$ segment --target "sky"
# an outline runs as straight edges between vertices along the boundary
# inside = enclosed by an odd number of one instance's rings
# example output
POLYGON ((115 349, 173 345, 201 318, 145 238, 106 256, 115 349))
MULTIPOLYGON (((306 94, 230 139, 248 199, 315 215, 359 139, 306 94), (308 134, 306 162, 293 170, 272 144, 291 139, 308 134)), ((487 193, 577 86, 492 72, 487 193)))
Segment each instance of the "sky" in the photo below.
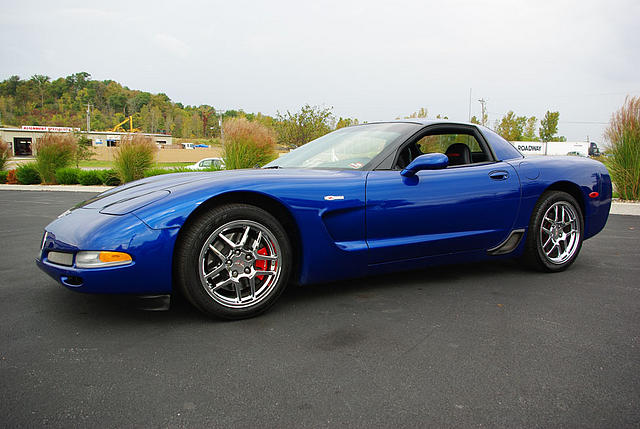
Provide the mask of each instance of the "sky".
POLYGON ((173 101, 191 105, 208 104, 220 109, 237 109, 268 114, 297 110, 304 104, 332 107, 335 115, 367 121, 386 120, 406 116, 424 106, 432 118, 441 113, 453 120, 467 121, 471 115, 480 116, 480 97, 486 101, 490 127, 511 109, 518 115, 542 117, 547 110, 560 111, 559 133, 571 141, 586 140, 600 142, 611 115, 623 105, 626 96, 640 96, 640 0, 524 1, 411 0, 400 2, 371 0, 359 1, 188 1, 24 1, 3 3, 0 13, 0 81, 14 74, 26 79, 37 73, 59 78, 84 70, 99 80, 112 79, 132 89, 166 93, 173 101))

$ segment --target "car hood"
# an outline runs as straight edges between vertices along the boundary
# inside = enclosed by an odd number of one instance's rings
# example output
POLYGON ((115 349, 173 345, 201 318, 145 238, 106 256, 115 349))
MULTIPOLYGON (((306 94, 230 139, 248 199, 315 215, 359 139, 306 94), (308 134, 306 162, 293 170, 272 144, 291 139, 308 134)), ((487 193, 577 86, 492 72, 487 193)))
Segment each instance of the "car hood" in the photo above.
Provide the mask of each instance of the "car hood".
POLYGON ((298 169, 245 169, 241 170, 227 170, 211 172, 175 173, 155 176, 128 183, 98 195, 81 203, 72 209, 93 209, 105 214, 122 215, 143 207, 166 197, 171 193, 195 187, 207 187, 217 185, 227 185, 243 183, 259 183, 264 180, 270 181, 275 180, 301 181, 309 179, 324 178, 334 175, 336 179, 343 178, 347 175, 362 173, 355 171, 298 169))
POLYGON ((123 214, 162 198, 168 195, 174 188, 198 181, 208 179, 201 173, 179 173, 173 174, 159 175, 131 182, 100 194, 77 205, 74 209, 80 208, 85 209, 97 209, 104 213, 111 214, 123 214), (129 210, 123 211, 124 207, 129 210), (113 208, 119 206, 117 210, 113 208))

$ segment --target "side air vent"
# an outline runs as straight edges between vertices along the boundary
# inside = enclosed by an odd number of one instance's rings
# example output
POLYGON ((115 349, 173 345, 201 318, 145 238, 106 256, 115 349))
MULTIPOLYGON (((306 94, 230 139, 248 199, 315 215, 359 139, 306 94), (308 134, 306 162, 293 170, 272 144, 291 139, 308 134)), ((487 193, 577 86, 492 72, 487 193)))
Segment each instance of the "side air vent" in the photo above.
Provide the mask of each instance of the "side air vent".
POLYGON ((512 252, 519 244, 524 234, 523 228, 518 230, 513 230, 507 239, 497 246, 491 249, 487 249, 487 253, 491 255, 497 255, 506 254, 512 252))

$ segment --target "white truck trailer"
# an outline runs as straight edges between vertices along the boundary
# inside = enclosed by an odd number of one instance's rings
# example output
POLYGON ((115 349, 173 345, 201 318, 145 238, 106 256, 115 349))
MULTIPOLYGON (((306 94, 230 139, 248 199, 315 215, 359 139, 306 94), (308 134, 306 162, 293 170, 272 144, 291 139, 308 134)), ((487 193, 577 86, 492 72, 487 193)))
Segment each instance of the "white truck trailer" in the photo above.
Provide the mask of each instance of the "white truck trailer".
POLYGON ((524 156, 535 155, 564 155, 593 156, 598 156, 599 152, 598 145, 594 142, 549 142, 517 141, 513 141, 512 143, 524 156))

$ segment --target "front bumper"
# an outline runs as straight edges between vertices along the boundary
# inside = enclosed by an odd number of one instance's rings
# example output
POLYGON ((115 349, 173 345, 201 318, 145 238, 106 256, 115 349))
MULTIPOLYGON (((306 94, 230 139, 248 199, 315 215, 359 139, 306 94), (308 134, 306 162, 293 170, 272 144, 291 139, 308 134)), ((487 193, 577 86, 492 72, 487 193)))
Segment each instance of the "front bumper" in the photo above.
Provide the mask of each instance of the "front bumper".
POLYGON ((69 214, 54 221, 45 228, 45 236, 40 254, 36 261, 37 266, 59 283, 71 290, 88 293, 123 294, 164 294, 172 292, 172 256, 178 228, 158 230, 151 229, 133 214, 116 216, 103 214, 91 209, 76 209, 69 214), (66 266, 48 261, 47 254, 52 251, 74 253, 83 250, 106 250, 127 252, 134 260, 126 265, 95 268, 79 268, 74 265, 66 266))

